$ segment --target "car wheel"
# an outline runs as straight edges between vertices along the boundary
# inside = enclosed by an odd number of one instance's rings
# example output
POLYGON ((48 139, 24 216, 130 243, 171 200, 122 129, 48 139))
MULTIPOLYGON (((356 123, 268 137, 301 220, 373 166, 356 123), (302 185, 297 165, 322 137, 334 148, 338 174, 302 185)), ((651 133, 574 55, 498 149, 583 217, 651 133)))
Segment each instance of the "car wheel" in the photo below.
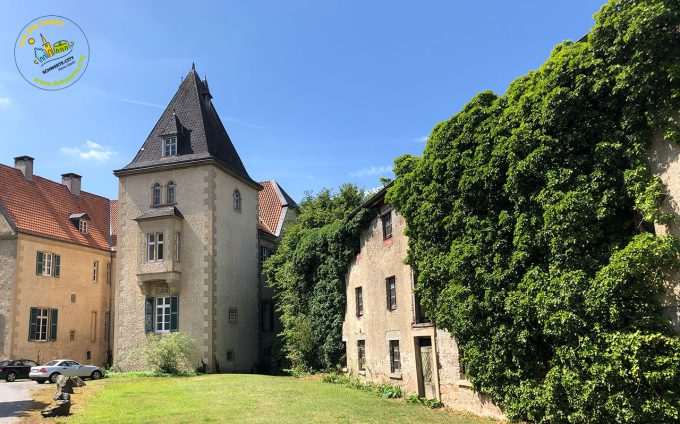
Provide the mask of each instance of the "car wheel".
POLYGON ((41 380, 43 379, 39 380, 37 380, 35 381, 39 384, 44 384, 45 382, 45 380, 41 380))
POLYGON ((49 378, 50 382, 52 383, 56 383, 57 379, 60 374, 55 372, 56 373, 51 374, 49 378))
POLYGON ((101 378, 102 377, 102 373, 100 371, 96 370, 92 372, 91 377, 92 380, 97 380, 101 378))
POLYGON ((13 382, 16 380, 17 376, 15 372, 8 372, 8 373, 6 376, 6 382, 13 382))

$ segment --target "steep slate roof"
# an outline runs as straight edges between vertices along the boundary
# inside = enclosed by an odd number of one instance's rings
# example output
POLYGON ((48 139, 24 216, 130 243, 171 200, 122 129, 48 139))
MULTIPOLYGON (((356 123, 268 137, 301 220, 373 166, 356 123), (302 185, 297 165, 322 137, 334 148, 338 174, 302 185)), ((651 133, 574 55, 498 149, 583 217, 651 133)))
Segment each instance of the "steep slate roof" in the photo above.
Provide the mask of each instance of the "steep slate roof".
POLYGON ((189 72, 132 162, 122 169, 114 171, 116 176, 162 167, 186 163, 201 163, 214 161, 228 172, 259 189, 259 185, 249 176, 233 144, 212 103, 207 81, 201 81, 193 66, 189 72), (162 147, 163 137, 171 134, 177 134, 177 155, 162 157, 162 147))
POLYGON ((258 194, 260 225, 261 229, 277 237, 280 235, 285 214, 288 207, 298 207, 292 199, 280 186, 275 180, 259 182, 263 188, 258 194))
POLYGON ((71 194, 65 185, 34 175, 31 180, 26 179, 19 169, 0 164, 0 213, 4 213, 18 232, 77 244, 99 249, 108 250, 112 249, 109 242, 110 228, 109 222, 110 204, 109 199, 83 191, 78 195, 71 194), (83 213, 89 216, 88 234, 82 234, 74 222, 69 219, 69 215, 83 213))

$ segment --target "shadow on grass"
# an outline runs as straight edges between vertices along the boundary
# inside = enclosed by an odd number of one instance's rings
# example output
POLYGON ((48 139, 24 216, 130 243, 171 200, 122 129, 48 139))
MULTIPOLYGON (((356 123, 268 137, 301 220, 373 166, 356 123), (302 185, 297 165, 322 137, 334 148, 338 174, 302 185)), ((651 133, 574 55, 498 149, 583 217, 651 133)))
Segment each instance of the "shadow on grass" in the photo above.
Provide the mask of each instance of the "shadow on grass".
POLYGON ((20 401, 0 402, 0 419, 5 418, 23 418, 36 415, 33 412, 39 411, 49 405, 49 403, 33 400, 24 400, 20 401))

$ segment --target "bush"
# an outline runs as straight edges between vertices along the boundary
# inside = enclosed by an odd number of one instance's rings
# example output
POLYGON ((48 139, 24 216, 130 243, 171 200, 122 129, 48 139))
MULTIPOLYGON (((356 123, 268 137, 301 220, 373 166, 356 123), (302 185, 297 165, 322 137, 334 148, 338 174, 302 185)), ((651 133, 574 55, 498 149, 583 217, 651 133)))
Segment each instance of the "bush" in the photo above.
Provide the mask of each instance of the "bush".
POLYGON ((194 368, 191 363, 190 359, 195 350, 195 345, 194 340, 182 333, 175 332, 165 335, 151 335, 147 336, 146 344, 140 350, 140 355, 150 369, 157 374, 182 375, 190 374, 194 372, 194 368))

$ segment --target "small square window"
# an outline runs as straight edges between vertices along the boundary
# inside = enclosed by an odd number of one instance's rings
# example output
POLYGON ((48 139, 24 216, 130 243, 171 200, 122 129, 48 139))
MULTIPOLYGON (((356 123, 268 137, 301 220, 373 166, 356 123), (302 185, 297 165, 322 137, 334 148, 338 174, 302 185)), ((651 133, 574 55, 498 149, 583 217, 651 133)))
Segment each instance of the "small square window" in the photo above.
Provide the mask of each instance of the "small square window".
POLYGON ((235 355, 233 350, 227 350, 226 355, 227 362, 233 362, 235 359, 235 355))
POLYGON ((69 335, 69 339, 70 341, 74 341, 75 339, 75 330, 70 330, 69 335))
POLYGON ((91 351, 87 351, 86 355, 87 359, 87 360, 91 360, 91 351))
POLYGON ((228 320, 231 322, 236 322, 237 320, 237 309, 233 308, 230 308, 228 312, 228 320))
POLYGON ((71 303, 76 303, 76 294, 74 293, 72 294, 71 295, 71 303))

